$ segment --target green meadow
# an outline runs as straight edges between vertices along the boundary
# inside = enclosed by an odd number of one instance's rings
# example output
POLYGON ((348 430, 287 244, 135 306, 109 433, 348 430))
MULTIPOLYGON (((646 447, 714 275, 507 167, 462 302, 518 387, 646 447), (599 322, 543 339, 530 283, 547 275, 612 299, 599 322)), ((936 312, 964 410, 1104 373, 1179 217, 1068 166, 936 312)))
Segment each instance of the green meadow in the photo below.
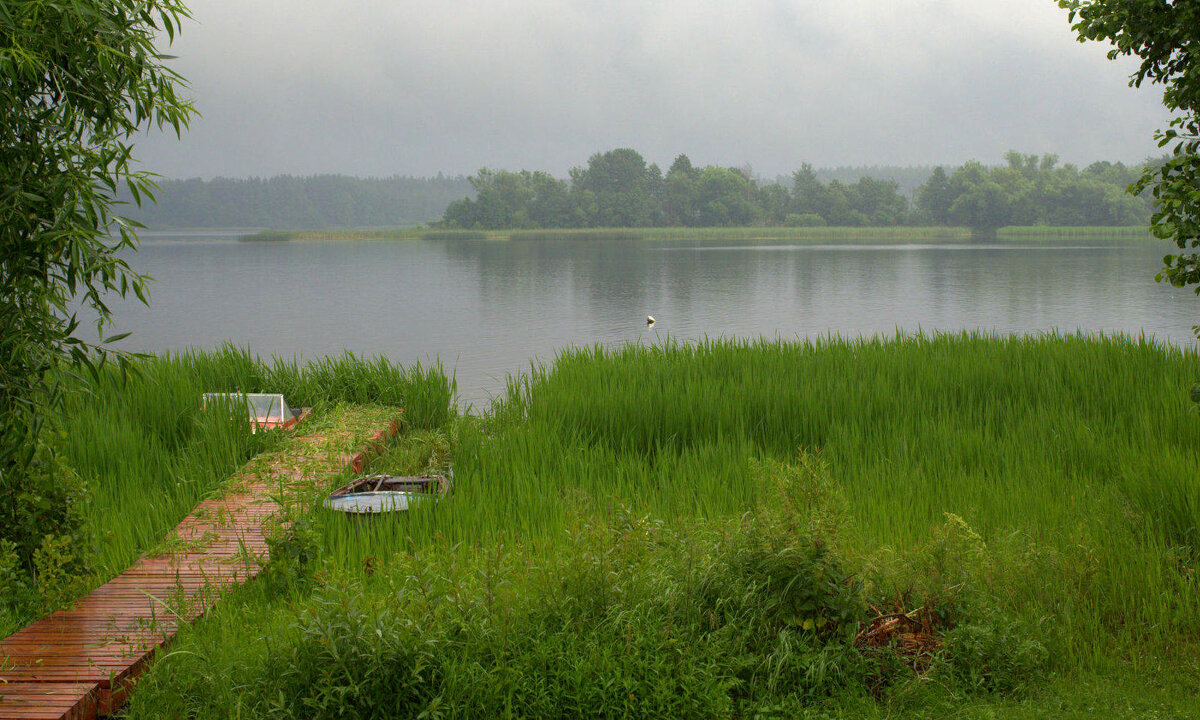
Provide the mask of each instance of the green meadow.
POLYGON ((506 392, 480 414, 463 414, 454 406, 454 383, 437 368, 405 368, 347 357, 310 364, 260 361, 234 349, 151 359, 128 381, 112 375, 75 397, 64 454, 92 488, 100 576, 143 551, 246 458, 268 447, 287 453, 291 442, 283 433, 255 434, 197 406, 199 392, 230 387, 284 391, 292 404, 316 406, 315 423, 330 422, 348 403, 404 407, 405 428, 368 471, 454 474, 453 492, 397 515, 355 520, 323 510, 321 498, 350 474, 291 502, 273 537, 269 569, 184 630, 133 692, 128 717, 1195 717, 1200 669, 1199 416, 1186 391, 1200 376, 1200 354, 1139 337, 946 335, 869 339, 718 341, 563 350, 554 362, 510 379, 506 392), (120 471, 120 459, 153 450, 160 473, 120 471))

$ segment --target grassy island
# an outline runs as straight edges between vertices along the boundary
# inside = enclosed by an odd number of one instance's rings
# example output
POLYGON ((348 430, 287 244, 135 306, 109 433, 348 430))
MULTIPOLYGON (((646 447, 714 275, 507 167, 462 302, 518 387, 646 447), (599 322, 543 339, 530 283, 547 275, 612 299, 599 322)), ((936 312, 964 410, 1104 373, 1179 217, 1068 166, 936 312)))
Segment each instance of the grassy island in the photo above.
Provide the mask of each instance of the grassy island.
POLYGON ((189 399, 215 384, 284 391, 328 421, 344 403, 404 406, 408 425, 369 470, 410 474, 453 466, 455 492, 397 517, 354 523, 321 509, 319 493, 292 504, 263 577, 230 593, 208 616, 185 628, 132 693, 129 717, 896 717, 1195 717, 1200 664, 1199 417, 1185 390, 1200 374, 1198 353, 1129 337, 951 335, 858 340, 740 341, 574 349, 518 378, 483 416, 462 415, 453 406, 454 385, 438 368, 404 368, 346 358, 304 366, 278 361, 269 366, 235 350, 153 359, 116 394, 94 387, 68 419, 65 456, 103 499, 94 512, 141 494, 163 516, 137 538, 121 519, 101 528, 96 567, 115 569, 264 442, 287 449, 284 436, 238 434, 189 399), (158 478, 112 472, 138 445, 177 454, 180 469, 158 478))

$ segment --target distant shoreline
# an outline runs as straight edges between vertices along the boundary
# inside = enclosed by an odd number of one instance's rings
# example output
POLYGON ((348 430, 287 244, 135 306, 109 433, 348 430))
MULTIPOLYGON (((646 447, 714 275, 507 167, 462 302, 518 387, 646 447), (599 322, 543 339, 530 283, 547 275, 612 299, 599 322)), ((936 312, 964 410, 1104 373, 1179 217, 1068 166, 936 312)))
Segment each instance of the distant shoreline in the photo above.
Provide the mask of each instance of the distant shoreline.
POLYGON ((568 229, 456 230, 422 227, 365 229, 287 230, 266 230, 242 236, 240 240, 257 242, 286 241, 424 240, 461 240, 524 241, 544 239, 613 240, 681 240, 685 239, 817 241, 832 240, 850 242, 873 241, 970 242, 974 240, 1005 241, 1055 240, 1079 238, 1143 241, 1153 238, 1145 226, 1090 227, 1060 226, 1012 226, 998 229, 994 237, 979 238, 968 227, 929 227, 889 226, 885 227, 731 227, 576 228, 568 229))

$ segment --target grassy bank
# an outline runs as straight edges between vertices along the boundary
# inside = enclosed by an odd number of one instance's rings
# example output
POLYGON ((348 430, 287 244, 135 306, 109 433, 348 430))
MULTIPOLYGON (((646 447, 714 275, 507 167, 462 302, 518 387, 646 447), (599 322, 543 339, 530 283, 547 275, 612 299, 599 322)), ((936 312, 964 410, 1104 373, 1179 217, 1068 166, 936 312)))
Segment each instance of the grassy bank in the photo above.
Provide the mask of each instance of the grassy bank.
POLYGON ((56 430, 55 452, 81 484, 76 504, 84 529, 72 542, 58 537, 45 547, 35 568, 12 566, 13 558, 0 557, 0 637, 121 572, 142 554, 161 543, 169 531, 208 494, 219 490, 224 480, 249 458, 275 445, 282 435, 276 432, 250 433, 247 419, 203 404, 203 392, 282 392, 294 407, 315 407, 316 419, 337 403, 378 404, 407 408, 408 421, 416 428, 443 425, 449 417, 453 383, 437 368, 401 368, 384 360, 366 361, 349 356, 324 359, 306 365, 279 359, 267 364, 244 351, 230 347, 211 353, 193 352, 136 360, 128 377, 110 365, 97 377, 66 378, 66 405, 56 430))
MULTIPOLYGON (((441 230, 424 228, 300 231, 270 230, 242 238, 249 241, 293 240, 298 241, 397 240, 516 240, 521 241, 558 238, 593 239, 598 241, 619 239, 666 240, 777 240, 793 242, 858 242, 907 243, 968 242, 973 239, 971 231, 965 227, 776 227, 689 228, 685 227, 481 231, 465 230, 441 230)), ((1152 239, 1145 227, 1036 227, 1002 227, 992 241, 1026 241, 1083 238, 1122 241, 1140 241, 1152 239)))
POLYGON ((184 632, 172 654, 156 665, 134 694, 131 717, 587 716, 592 717, 993 717, 1194 716, 1200 665, 1200 592, 1196 579, 1200 422, 1185 390, 1200 374, 1198 354, 1129 338, 949 336, 880 341, 728 342, 573 351, 517 380, 485 418, 445 416, 408 431, 372 469, 406 474, 454 466, 454 495, 394 518, 354 523, 322 511, 316 494, 290 508, 295 523, 278 537, 272 570, 184 632))

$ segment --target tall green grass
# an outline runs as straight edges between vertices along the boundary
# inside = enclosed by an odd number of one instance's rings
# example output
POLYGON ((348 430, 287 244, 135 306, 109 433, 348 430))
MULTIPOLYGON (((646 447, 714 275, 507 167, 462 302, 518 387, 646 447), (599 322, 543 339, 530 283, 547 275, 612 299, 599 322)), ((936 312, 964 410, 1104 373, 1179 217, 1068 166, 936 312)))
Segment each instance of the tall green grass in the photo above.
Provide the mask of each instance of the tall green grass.
POLYGON ((454 382, 437 365, 402 367, 384 359, 368 360, 348 355, 305 363, 276 357, 267 363, 243 349, 227 346, 212 352, 193 351, 134 359, 129 374, 111 366, 103 367, 98 376, 64 377, 67 393, 54 444, 57 455, 84 481, 87 491, 80 501, 91 545, 76 547, 60 546, 54 558, 54 587, 48 585, 51 573, 0 566, 0 638, 39 614, 122 571, 145 552, 163 542, 170 530, 204 498, 254 455, 271 446, 282 435, 279 431, 252 433, 246 416, 218 406, 203 407, 203 392, 282 392, 293 407, 313 406, 317 415, 340 402, 405 408, 404 419, 411 429, 445 425, 454 413, 454 382))
POLYGON ((405 473, 454 468, 455 493, 398 515, 354 520, 321 509, 321 489, 294 511, 298 520, 282 541, 311 566, 279 565, 179 640, 179 651, 148 676, 134 699, 133 716, 250 715, 380 718, 396 711, 460 717, 583 715, 595 716, 980 717, 1133 712, 1189 718, 1197 704, 1180 692, 1200 676, 1200 588, 1196 582, 1200 420, 1185 391, 1200 372, 1200 354, 1142 338, 1059 335, 1008 337, 971 333, 860 340, 731 341, 573 349, 515 379, 485 418, 455 417, 406 433, 370 470, 405 473), (898 654, 864 652, 851 642, 868 606, 913 608, 927 602, 938 611, 942 645, 921 681, 898 654))
POLYGON ((998 237, 1002 239, 1008 238, 1033 239, 1043 238, 1090 239, 1098 238, 1156 242, 1160 239, 1154 237, 1145 225, 1133 226, 1016 226, 1000 228, 997 232, 998 237))
POLYGON ((1097 637, 1170 646, 1176 634, 1200 627, 1200 595, 1195 582, 1200 500, 1200 420, 1185 391, 1200 373, 1200 355, 1143 338, 1070 336, 1000 337, 974 333, 865 340, 729 341, 575 349, 561 353, 553 364, 514 379, 485 422, 460 428, 454 439, 455 496, 440 504, 420 507, 394 522, 355 529, 322 514, 328 547, 350 564, 427 543, 485 546, 504 537, 552 547, 561 542, 574 496, 622 503, 658 518, 711 518, 741 514, 761 500, 762 482, 751 469, 761 459, 788 461, 802 451, 819 453, 844 491, 861 556, 897 554, 928 543, 952 513, 983 538, 1012 609, 1034 616, 1049 609, 1071 628, 1063 633, 1071 652, 1102 660, 1108 649, 1097 637))
POLYGON ((620 494, 662 515, 735 513, 755 500, 753 486, 737 478, 746 458, 790 458, 800 449, 820 450, 854 498, 854 512, 888 543, 913 543, 947 511, 966 512, 986 530, 1021 524, 1051 534, 1079 512, 1074 503, 1121 497, 1158 532, 1182 541, 1183 520, 1195 511, 1198 487, 1190 481, 1200 453, 1200 424, 1185 389, 1200 371, 1198 354, 1142 338, 1069 336, 999 337, 976 334, 912 336, 892 340, 732 341, 578 349, 561 353, 553 364, 512 380, 483 429, 466 429, 455 458, 463 493, 492 492, 489 502, 461 502, 456 521, 442 532, 554 530, 554 506, 563 487, 620 494))
POLYGON ((425 367, 419 363, 404 367, 383 357, 363 358, 349 353, 302 362, 294 358, 275 357, 265 361, 238 347, 227 345, 212 351, 191 351, 164 356, 190 367, 204 386, 220 392, 282 392, 291 407, 319 406, 338 402, 385 405, 404 408, 406 424, 416 428, 438 427, 446 423, 453 414, 456 385, 453 377, 447 376, 439 361, 425 367))
MULTIPOLYGON (((541 368, 514 383, 496 411, 513 434, 620 458, 641 458, 652 468, 662 456, 681 463, 698 454, 736 457, 748 452, 788 458, 801 448, 821 450, 855 498, 855 512, 888 542, 911 543, 946 511, 969 511, 985 529, 1026 524, 1051 532, 1072 516, 1071 498, 1092 502, 1095 493, 1120 492, 1163 533, 1179 523, 1171 507, 1195 508, 1200 486, 1190 481, 1200 458, 1200 423, 1185 390, 1200 370, 1198 354, 1142 338, 1061 336, 999 338, 975 333, 964 335, 909 336, 895 340, 727 341, 574 350, 560 355, 552 370, 541 368)), ((679 495, 691 495, 695 480, 682 481, 640 494, 666 503, 662 511, 682 511, 679 495)), ((725 495, 718 486, 696 493, 706 497, 725 495)))
POLYGON ((415 429, 445 424, 453 411, 454 383, 437 367, 402 367, 385 359, 369 360, 346 355, 339 358, 322 358, 306 364, 278 357, 268 363, 242 349, 227 346, 212 352, 194 351, 146 358, 135 364, 136 372, 126 377, 114 369, 70 393, 63 419, 63 434, 57 449, 95 491, 88 512, 99 536, 95 563, 102 576, 118 572, 155 544, 208 493, 252 455, 263 450, 279 433, 250 433, 246 419, 215 408, 202 408, 203 392, 281 392, 293 407, 324 407, 338 402, 404 407, 406 424, 415 429))
POLYGON ((113 368, 67 392, 57 451, 90 488, 85 512, 96 539, 95 551, 87 564, 99 578, 119 573, 147 549, 156 545, 208 493, 251 456, 274 443, 276 433, 251 434, 247 417, 229 412, 231 408, 214 405, 204 407, 201 394, 209 390, 191 363, 175 358, 148 358, 137 363, 135 372, 126 376, 113 368))

